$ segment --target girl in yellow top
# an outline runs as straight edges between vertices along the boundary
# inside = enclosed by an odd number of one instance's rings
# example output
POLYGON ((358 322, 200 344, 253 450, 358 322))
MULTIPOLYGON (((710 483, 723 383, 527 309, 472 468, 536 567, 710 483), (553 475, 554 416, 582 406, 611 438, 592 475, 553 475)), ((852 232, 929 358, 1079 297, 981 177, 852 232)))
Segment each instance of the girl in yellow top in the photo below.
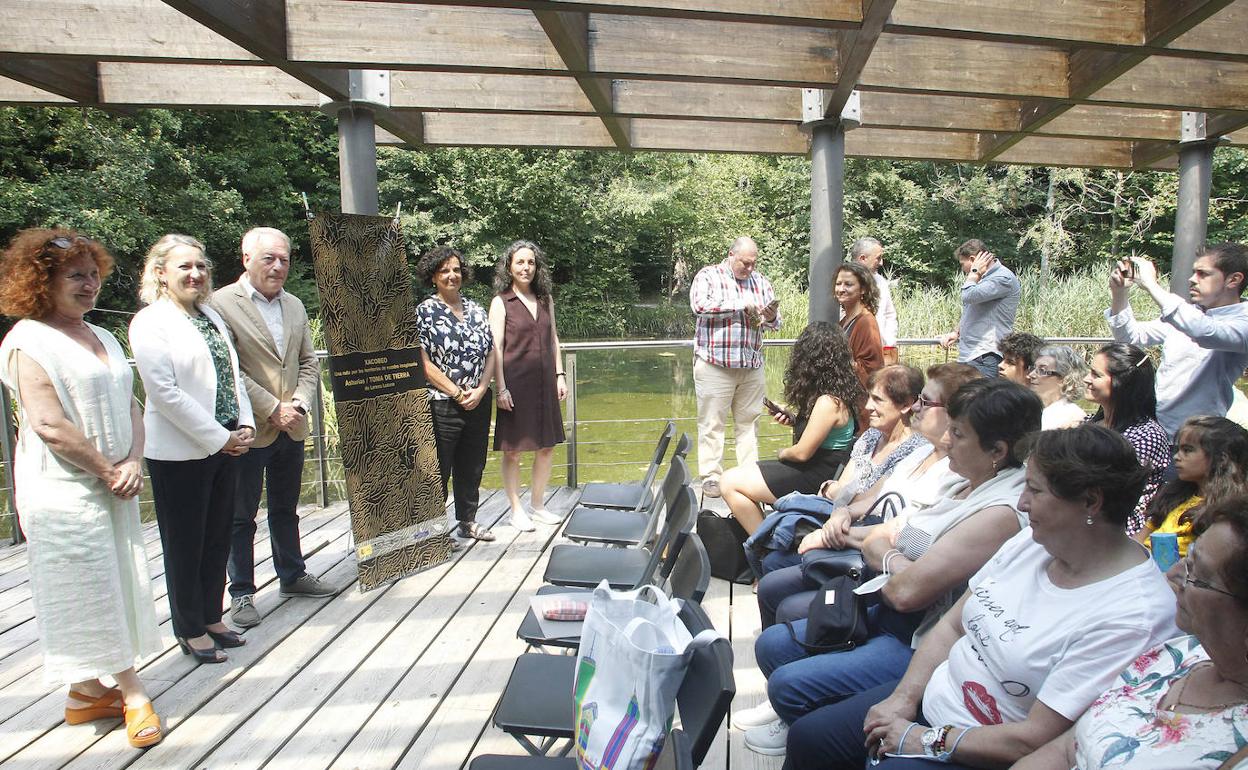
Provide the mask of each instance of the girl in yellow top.
POLYGON ((1150 546, 1148 536, 1155 532, 1177 534, 1180 556, 1185 556, 1193 537, 1193 524, 1207 504, 1215 504, 1228 497, 1248 491, 1248 431, 1231 421, 1221 417, 1199 416, 1188 418, 1178 432, 1178 445, 1174 461, 1178 477, 1165 485, 1149 505, 1146 527, 1137 536, 1146 546, 1150 546))

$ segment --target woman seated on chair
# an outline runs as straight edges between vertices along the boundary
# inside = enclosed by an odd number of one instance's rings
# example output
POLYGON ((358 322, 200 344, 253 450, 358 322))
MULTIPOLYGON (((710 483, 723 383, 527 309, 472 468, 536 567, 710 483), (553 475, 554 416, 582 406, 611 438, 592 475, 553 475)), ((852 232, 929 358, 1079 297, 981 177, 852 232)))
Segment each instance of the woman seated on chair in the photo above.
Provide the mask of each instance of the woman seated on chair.
POLYGON ((1200 535, 1186 558, 1166 573, 1177 603, 1176 624, 1189 635, 1175 637, 1137 657, 1066 733, 1013 766, 1017 770, 1103 770, 1111 767, 1126 770, 1213 770, 1226 767, 1242 767, 1248 753, 1242 737, 1248 734, 1248 637, 1241 630, 1248 626, 1248 498, 1240 496, 1207 508, 1199 522, 1200 535))
MULTIPOLYGON (((756 659, 768 680, 769 701, 734 716, 733 725, 746 731, 746 745, 759 753, 784 754, 787 725, 820 707, 901 677, 923 633, 939 619, 972 574, 985 564, 1003 543, 1026 526, 1026 516, 1016 508, 1023 486, 1023 471, 1016 447, 1023 437, 1038 430, 1043 405, 1032 391, 1002 379, 976 379, 962 385, 947 402, 948 427, 942 440, 951 470, 963 479, 946 488, 947 496, 920 512, 910 514, 899 529, 892 523, 852 528, 845 545, 860 548, 868 567, 891 575, 869 617, 870 639, 850 651, 811 656, 795 638, 805 638, 806 620, 768 625, 755 642, 756 659)), ((799 566, 771 573, 760 582, 760 610, 766 611, 764 591, 772 595, 776 582, 789 579, 788 595, 818 587, 805 582, 799 566)), ((764 625, 776 619, 764 616, 764 625)))
POLYGON ((819 491, 825 499, 804 499, 800 494, 785 501, 754 531, 746 546, 753 567, 760 576, 798 563, 801 559, 795 546, 801 531, 794 525, 816 526, 828 512, 854 506, 861 516, 876 498, 886 478, 911 457, 930 451, 930 442, 911 427, 915 406, 924 386, 923 376, 917 369, 903 365, 893 365, 873 372, 870 382, 870 397, 866 411, 870 426, 855 442, 848 462, 838 478, 824 482, 819 491))
MULTIPOLYGON (((887 683, 816 710, 793 723, 788 738, 786 768, 861 769, 869 756, 880 759, 883 770, 929 767, 933 758, 951 768, 1005 768, 1063 733, 1137 656, 1175 635, 1173 605, 1167 601, 1166 581, 1144 549, 1125 534, 1125 523, 1143 487, 1146 473, 1123 436, 1103 426, 1086 425, 1040 433, 1027 463, 1025 490, 1017 504, 1029 517, 1029 526, 1009 540, 970 580, 970 589, 925 637, 899 683, 887 683)), ((1097 751, 1113 748, 1102 741, 1097 751)))
POLYGON ((868 397, 855 376, 845 335, 834 324, 816 321, 805 328, 796 341, 785 374, 785 397, 790 409, 773 413, 777 423, 793 426, 794 445, 781 449, 776 460, 748 463, 730 469, 720 478, 720 490, 733 515, 748 533, 754 531, 763 519, 760 504, 775 502, 778 497, 795 491, 811 493, 849 459, 849 450, 856 432, 856 415, 868 397))

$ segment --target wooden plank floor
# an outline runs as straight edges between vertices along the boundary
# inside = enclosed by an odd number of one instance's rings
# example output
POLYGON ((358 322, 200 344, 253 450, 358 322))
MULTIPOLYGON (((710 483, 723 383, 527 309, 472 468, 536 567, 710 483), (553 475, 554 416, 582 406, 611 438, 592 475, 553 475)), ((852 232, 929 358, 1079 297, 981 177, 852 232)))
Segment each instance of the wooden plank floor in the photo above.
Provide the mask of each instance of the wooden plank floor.
MULTIPOLYGON (((484 493, 479 520, 494 527, 496 542, 470 544, 448 563, 368 593, 358 593, 345 503, 302 511, 302 536, 308 571, 345 588, 336 598, 280 599, 265 525, 259 527, 256 544, 257 605, 265 621, 246 632, 247 646, 232 651, 223 665, 196 666, 176 648, 170 627, 159 539, 153 524, 144 533, 164 648, 139 669, 165 725, 165 741, 143 753, 130 748, 117 721, 73 726, 63 724, 64 688, 45 684, 27 576, 25 545, 0 549, 0 762, 6 770, 149 768, 344 768, 418 768, 432 770, 464 768, 471 757, 486 753, 521 754, 520 744, 491 726, 490 716, 514 661, 525 647, 514 634, 542 575, 551 544, 559 541, 556 527, 538 525, 537 532, 521 533, 505 524, 505 497, 498 491, 484 493)), ((738 692, 733 708, 756 705, 766 690, 752 659, 759 614, 749 588, 714 580, 703 604, 718 629, 733 640, 738 692)), ((781 759, 761 757, 745 749, 739 733, 725 724, 702 766, 712 770, 779 769, 781 759)), ((578 491, 560 487, 549 496, 548 509, 563 514, 574 506, 578 491)))

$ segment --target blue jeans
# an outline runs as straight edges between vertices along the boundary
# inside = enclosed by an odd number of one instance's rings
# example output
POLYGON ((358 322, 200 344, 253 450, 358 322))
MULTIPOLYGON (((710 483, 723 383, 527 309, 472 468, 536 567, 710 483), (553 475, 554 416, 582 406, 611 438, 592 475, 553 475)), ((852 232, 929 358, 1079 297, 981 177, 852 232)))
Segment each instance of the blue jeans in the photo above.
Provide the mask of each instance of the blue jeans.
POLYGON ((965 362, 979 370, 986 378, 995 378, 999 376, 999 372, 998 367, 1003 359, 999 354, 993 353, 987 353, 965 362))
MULTIPOLYGON (((777 713, 787 724, 793 725, 806 714, 883 684, 897 682, 904 674, 913 654, 910 641, 922 613, 899 613, 882 604, 869 610, 870 638, 863 644, 844 652, 811 655, 792 638, 788 626, 777 624, 763 630, 754 645, 758 665, 768 679, 769 700, 777 713)), ((801 639, 805 638, 806 620, 793 622, 793 632, 801 639)))
MULTIPOLYGON (((869 709, 892 694, 899 678, 813 712, 792 723, 788 734, 786 759, 783 766, 785 770, 863 770, 868 760, 864 742, 863 726, 869 709)), ((967 770, 966 766, 955 762, 943 763, 924 758, 886 758, 877 766, 885 770, 967 770)), ((928 727, 920 713, 917 730, 928 727)))
POLYGON ((234 598, 255 593, 254 572, 254 540, 258 505, 267 479, 267 519, 275 571, 282 585, 289 585, 305 574, 305 563, 301 549, 297 508, 301 489, 304 458, 304 442, 291 439, 287 433, 280 432, 273 443, 265 447, 252 449, 238 458, 238 483, 234 506, 232 536, 228 568, 230 582, 229 593, 234 598))
POLYGON ((772 551, 764 560, 765 565, 770 558, 784 556, 792 559, 792 566, 786 566, 767 572, 758 582, 757 600, 759 607, 762 628, 766 629, 778 623, 800 619, 806 617, 810 602, 819 586, 804 578, 801 569, 801 557, 794 551, 772 551))

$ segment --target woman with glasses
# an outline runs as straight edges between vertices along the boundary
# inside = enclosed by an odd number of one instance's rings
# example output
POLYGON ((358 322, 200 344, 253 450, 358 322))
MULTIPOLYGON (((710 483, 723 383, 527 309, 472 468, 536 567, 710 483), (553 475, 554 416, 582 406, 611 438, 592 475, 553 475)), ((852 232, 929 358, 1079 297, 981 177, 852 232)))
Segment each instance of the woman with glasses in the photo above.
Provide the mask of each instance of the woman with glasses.
POLYGON ((1028 374, 1028 385, 1040 398, 1045 407, 1042 417, 1042 430, 1076 426, 1086 419, 1086 414, 1076 402, 1084 396, 1084 377, 1088 369, 1081 356, 1070 347, 1049 345, 1042 348, 1037 352, 1034 365, 1028 374))
POLYGON ((236 458, 248 450, 254 438, 254 418, 228 328, 220 315, 207 304, 212 295, 211 268, 201 242, 189 236, 172 234, 161 237, 147 252, 140 289, 142 308, 130 323, 130 341, 146 395, 145 426, 148 441, 145 449, 161 541, 173 632, 183 654, 204 665, 227 661, 224 649, 242 646, 246 640, 221 622, 238 472, 236 458))
POLYGON ((1133 447, 1141 464, 1149 473, 1143 492, 1126 526, 1127 534, 1134 535, 1144 528, 1147 507, 1160 488, 1171 458, 1169 437, 1156 419, 1155 368, 1148 354, 1140 348, 1126 343, 1111 343, 1102 347, 1095 355, 1084 381, 1088 399, 1098 405, 1098 411, 1087 419, 1091 422, 1099 422, 1119 432, 1133 447))
POLYGON ((1013 766, 1018 770, 1106 770, 1212 770, 1243 767, 1248 758, 1248 618, 1248 497, 1230 498, 1208 508, 1199 521, 1200 533, 1186 557, 1166 574, 1176 602, 1175 624, 1186 634, 1149 649, 1122 670, 1112 685, 1096 699, 1070 730, 1013 766))
POLYGON ((161 725, 134 667, 140 660, 161 650, 140 521, 138 495, 143 485, 144 428, 125 352, 111 333, 84 321, 115 261, 101 244, 65 229, 19 231, 0 259, 0 312, 19 319, 0 344, 0 377, 15 395, 20 421, 14 464, 17 509, 28 544, 29 574, 47 681, 69 684, 64 716, 69 724, 124 717, 130 744, 139 748, 161 741, 161 725), (104 676, 113 677, 117 688, 100 682, 104 676))
POLYGON ((802 618, 788 626, 778 623, 763 630, 755 644, 756 659, 767 678, 769 702, 734 716, 733 725, 745 731, 745 746, 761 754, 785 754, 790 727, 829 704, 883 684, 895 683, 905 671, 916 648, 973 575, 1008 540, 1027 525, 1026 515, 1017 506, 1024 485, 1020 441, 1038 429, 1042 405, 1030 390, 1002 379, 976 379, 961 386, 947 402, 948 426, 942 439, 951 470, 962 478, 947 485, 939 502, 907 515, 898 530, 887 524, 869 527, 865 533, 851 533, 849 545, 859 547, 868 567, 890 575, 878 592, 879 604, 869 619, 870 638, 850 651, 811 656, 796 639, 805 637, 807 622, 802 618))
POLYGON ((1136 656, 1174 635, 1174 607, 1162 600, 1166 582, 1145 551, 1125 534, 1124 527, 1146 476, 1122 435, 1101 426, 1081 425, 1073 429, 1040 432, 1027 458, 1026 483, 1018 504, 1030 524, 1008 541, 971 577, 961 598, 926 635, 900 679, 814 711, 792 726, 786 767, 860 770, 871 757, 885 770, 928 767, 933 759, 951 768, 1005 768, 1065 732, 1136 656))

